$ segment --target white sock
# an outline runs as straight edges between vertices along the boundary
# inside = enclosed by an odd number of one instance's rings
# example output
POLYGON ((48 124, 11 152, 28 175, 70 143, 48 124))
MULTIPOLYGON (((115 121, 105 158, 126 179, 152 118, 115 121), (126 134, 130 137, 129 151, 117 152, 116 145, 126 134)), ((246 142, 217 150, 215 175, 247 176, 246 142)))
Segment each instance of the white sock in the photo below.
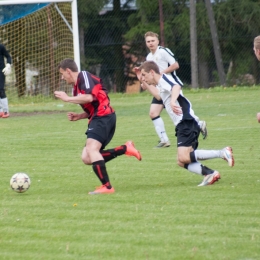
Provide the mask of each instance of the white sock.
POLYGON ((198 162, 194 162, 189 164, 188 163, 188 167, 187 170, 193 173, 195 173, 201 175, 202 175, 202 171, 201 164, 198 162))
POLYGON ((1 99, 0 100, 0 112, 3 112, 3 109, 1 99))
POLYGON ((152 120, 153 123, 158 136, 159 137, 161 142, 165 142, 169 141, 169 139, 166 133, 164 123, 161 117, 156 118, 158 119, 152 120))
POLYGON ((1 98, 2 107, 4 112, 9 112, 8 103, 8 99, 6 98, 2 99, 1 98))
POLYGON ((222 158, 222 155, 221 150, 195 150, 194 152, 196 160, 204 160, 216 158, 222 158))

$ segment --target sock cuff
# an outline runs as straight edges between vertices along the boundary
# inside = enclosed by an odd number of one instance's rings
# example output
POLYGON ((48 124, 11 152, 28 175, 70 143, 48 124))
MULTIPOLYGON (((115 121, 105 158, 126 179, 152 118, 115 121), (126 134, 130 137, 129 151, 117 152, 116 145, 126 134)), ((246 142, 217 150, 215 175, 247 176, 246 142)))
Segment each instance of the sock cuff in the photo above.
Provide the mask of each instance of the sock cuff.
POLYGON ((190 151, 190 158, 191 162, 197 162, 196 158, 195 153, 193 150, 191 153, 190 151))
POLYGON ((95 165, 105 165, 105 161, 103 160, 98 160, 100 161, 96 161, 92 163, 93 167, 95 165))
POLYGON ((161 117, 160 116, 156 116, 158 117, 152 118, 152 122, 153 121, 157 119, 161 117))

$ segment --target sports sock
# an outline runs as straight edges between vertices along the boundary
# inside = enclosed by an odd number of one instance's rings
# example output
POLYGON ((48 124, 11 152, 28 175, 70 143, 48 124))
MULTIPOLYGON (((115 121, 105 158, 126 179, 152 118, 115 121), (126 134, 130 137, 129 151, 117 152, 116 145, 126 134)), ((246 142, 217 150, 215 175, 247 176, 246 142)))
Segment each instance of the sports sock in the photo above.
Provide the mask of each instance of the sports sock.
POLYGON ((191 163, 187 165, 185 165, 185 168, 189 171, 193 173, 195 173, 201 175, 202 175, 202 171, 201 164, 198 162, 194 162, 192 163, 191 163))
POLYGON ((195 150, 194 153, 197 160, 204 160, 216 158, 222 158, 221 155, 221 150, 195 150))
POLYGON ((3 98, 2 100, 1 98, 2 107, 4 112, 9 112, 8 103, 8 99, 7 98, 3 98))
POLYGON ((215 171, 203 165, 198 162, 193 162, 195 163, 191 163, 187 165, 185 165, 185 168, 189 171, 193 173, 195 173, 201 175, 206 175, 211 174, 215 171))
POLYGON ((104 160, 100 160, 92 163, 92 167, 96 175, 104 186, 105 184, 107 188, 110 189, 112 188, 111 184, 110 184, 108 175, 106 169, 105 161, 104 160))
POLYGON ((123 145, 119 146, 113 149, 105 150, 101 150, 100 152, 103 157, 105 162, 107 162, 117 157, 118 156, 125 154, 126 150, 126 145, 123 145))
POLYGON ((157 134, 160 139, 161 142, 165 142, 169 141, 169 139, 166 133, 164 123, 161 117, 159 116, 157 117, 152 119, 152 121, 153 123, 157 134))

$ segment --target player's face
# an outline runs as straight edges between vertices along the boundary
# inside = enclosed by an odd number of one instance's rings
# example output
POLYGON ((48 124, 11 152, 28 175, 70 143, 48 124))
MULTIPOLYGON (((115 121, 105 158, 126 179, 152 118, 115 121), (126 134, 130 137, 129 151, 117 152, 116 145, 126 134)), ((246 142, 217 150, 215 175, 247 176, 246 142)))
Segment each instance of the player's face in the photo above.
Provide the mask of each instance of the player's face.
POLYGON ((61 79, 66 81, 68 84, 72 84, 74 83, 69 70, 68 69, 62 70, 64 69, 60 68, 59 71, 61 75, 61 79))
POLYGON ((157 37, 147 36, 146 39, 146 46, 148 47, 151 52, 155 51, 157 48, 159 44, 159 41, 157 37))
POLYGON ((154 80, 153 78, 152 71, 148 72, 144 71, 144 69, 142 69, 141 72, 141 80, 145 82, 150 85, 154 84, 154 80))
POLYGON ((256 58, 260 61, 260 50, 255 48, 256 47, 253 48, 256 58))

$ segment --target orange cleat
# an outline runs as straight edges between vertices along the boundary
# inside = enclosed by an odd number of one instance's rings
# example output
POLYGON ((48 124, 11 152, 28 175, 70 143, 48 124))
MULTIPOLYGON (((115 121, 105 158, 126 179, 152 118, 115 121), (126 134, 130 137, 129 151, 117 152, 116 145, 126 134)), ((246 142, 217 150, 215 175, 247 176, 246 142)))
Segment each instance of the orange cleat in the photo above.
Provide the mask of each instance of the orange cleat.
POLYGON ((113 187, 110 189, 107 188, 106 185, 102 185, 102 186, 97 187, 95 191, 94 191, 87 193, 91 195, 102 194, 110 194, 115 192, 115 189, 113 187))
POLYGON ((8 118, 10 116, 8 112, 4 112, 2 116, 2 118, 8 118))
POLYGON ((126 150, 125 155, 129 156, 133 156, 137 158, 140 162, 142 159, 141 154, 135 147, 133 142, 132 141, 128 141, 124 144, 126 145, 126 150))
POLYGON ((4 114, 4 112, 0 112, 0 116, 1 118, 4 114))

